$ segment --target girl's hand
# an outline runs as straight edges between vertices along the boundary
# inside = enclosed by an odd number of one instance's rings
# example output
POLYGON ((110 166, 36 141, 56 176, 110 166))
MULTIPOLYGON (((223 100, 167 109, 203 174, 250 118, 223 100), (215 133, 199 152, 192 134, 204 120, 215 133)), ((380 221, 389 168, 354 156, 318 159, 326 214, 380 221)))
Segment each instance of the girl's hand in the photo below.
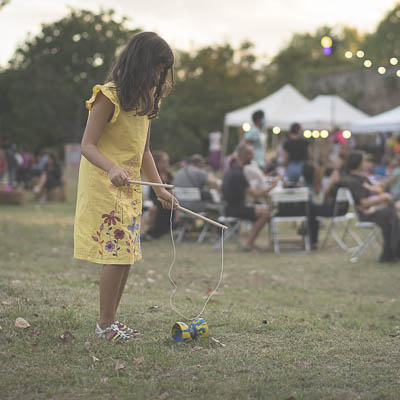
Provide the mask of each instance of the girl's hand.
POLYGON ((157 198, 161 203, 163 207, 167 209, 171 209, 171 204, 173 205, 173 209, 178 209, 176 208, 180 205, 177 199, 169 192, 164 188, 160 188, 156 191, 157 197, 157 198))
POLYGON ((129 176, 127 171, 123 169, 116 165, 112 167, 111 167, 109 171, 108 172, 109 177, 113 185, 117 187, 124 186, 129 184, 129 176))

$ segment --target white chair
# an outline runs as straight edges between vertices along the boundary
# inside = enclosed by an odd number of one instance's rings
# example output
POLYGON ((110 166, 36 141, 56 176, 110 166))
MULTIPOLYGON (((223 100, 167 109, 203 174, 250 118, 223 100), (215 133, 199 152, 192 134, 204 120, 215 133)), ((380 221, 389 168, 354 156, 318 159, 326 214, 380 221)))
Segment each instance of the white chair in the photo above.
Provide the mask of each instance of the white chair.
MULTIPOLYGON (((174 187, 174 194, 176 198, 177 198, 179 202, 200 202, 202 201, 200 189, 196 187, 174 187)), ((192 225, 196 218, 190 215, 185 213, 181 213, 179 219, 179 225, 178 229, 176 242, 179 243, 182 241, 185 234, 189 226, 192 225)), ((202 230, 196 243, 200 243, 203 241, 206 234, 209 228, 209 223, 204 223, 202 230)), ((200 212, 199 215, 205 215, 205 212, 200 212)))
MULTIPOLYGON (((357 221, 354 226, 360 230, 369 231, 365 237, 361 238, 358 244, 359 245, 352 249, 352 253, 349 261, 354 263, 358 261, 361 256, 369 249, 369 247, 379 242, 380 236, 379 234, 380 230, 379 226, 373 222, 365 221, 360 220, 357 211, 355 214, 357 217, 357 221)), ((356 209, 355 201, 349 189, 348 192, 348 196, 350 203, 354 210, 356 209)))
POLYGON ((280 253, 278 231, 278 223, 283 222, 302 222, 307 228, 304 237, 304 245, 306 253, 310 251, 310 241, 308 225, 309 206, 310 198, 310 192, 308 188, 302 187, 304 188, 290 188, 286 189, 278 188, 271 191, 270 196, 273 208, 274 209, 270 223, 272 234, 274 250, 275 253, 280 253), (283 206, 290 212, 281 212, 282 206, 283 206))
POLYGON ((332 217, 323 217, 318 216, 317 219, 322 222, 328 222, 327 231, 321 247, 324 248, 327 244, 331 236, 343 251, 352 252, 361 245, 362 241, 361 239, 352 228, 352 223, 358 220, 357 214, 353 198, 349 189, 344 187, 340 187, 337 192, 332 217), (348 206, 348 211, 343 215, 338 215, 340 205, 347 202, 348 206), (351 236, 357 245, 352 247, 348 246, 345 241, 348 234, 351 236), (343 227, 344 224, 344 230, 341 237, 337 231, 339 227, 343 227))

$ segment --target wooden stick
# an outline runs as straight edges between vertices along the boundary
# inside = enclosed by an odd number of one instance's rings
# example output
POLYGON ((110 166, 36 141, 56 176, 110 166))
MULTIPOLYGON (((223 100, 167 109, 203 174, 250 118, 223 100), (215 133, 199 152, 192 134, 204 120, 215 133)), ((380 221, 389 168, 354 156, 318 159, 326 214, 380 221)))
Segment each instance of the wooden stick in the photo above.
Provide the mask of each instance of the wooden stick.
POLYGON ((188 214, 201 219, 205 221, 206 222, 223 229, 225 230, 229 228, 228 227, 219 223, 204 216, 194 212, 181 206, 176 207, 181 211, 188 214))
POLYGON ((132 184, 137 184, 151 186, 163 187, 169 189, 173 189, 174 187, 174 185, 158 183, 150 182, 141 181, 129 180, 129 183, 132 184))

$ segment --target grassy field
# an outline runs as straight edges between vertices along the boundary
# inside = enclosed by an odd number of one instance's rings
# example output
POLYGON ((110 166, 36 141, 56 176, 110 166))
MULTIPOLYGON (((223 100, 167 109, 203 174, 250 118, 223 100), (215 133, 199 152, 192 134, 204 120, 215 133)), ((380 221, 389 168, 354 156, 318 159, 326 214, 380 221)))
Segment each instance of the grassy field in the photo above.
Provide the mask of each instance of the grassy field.
MULTIPOLYGON (((0 399, 343 399, 400 399, 400 299, 399 295, 400 269, 398 264, 380 264, 376 262, 377 254, 370 253, 357 264, 349 264, 347 255, 333 248, 308 255, 287 253, 278 256, 268 252, 251 254, 239 252, 233 243, 225 247, 225 273, 221 290, 210 302, 204 315, 209 325, 211 336, 219 340, 225 347, 209 339, 183 345, 175 344, 169 335, 172 325, 180 319, 169 307, 170 286, 167 276, 173 248, 169 238, 143 243, 144 261, 134 266, 120 307, 120 318, 142 333, 129 344, 117 346, 97 340, 93 334, 98 312, 98 288, 99 266, 72 259, 74 198, 72 189, 69 203, 35 205, 32 201, 23 207, 0 206, 0 399), (15 328, 14 323, 19 316, 31 324, 27 329, 15 328)), ((201 308, 205 297, 218 280, 220 268, 220 253, 212 251, 211 243, 197 244, 190 240, 178 246, 174 274, 179 286, 175 304, 184 312, 194 316, 201 308)), ((264 235, 259 244, 267 243, 264 235)))

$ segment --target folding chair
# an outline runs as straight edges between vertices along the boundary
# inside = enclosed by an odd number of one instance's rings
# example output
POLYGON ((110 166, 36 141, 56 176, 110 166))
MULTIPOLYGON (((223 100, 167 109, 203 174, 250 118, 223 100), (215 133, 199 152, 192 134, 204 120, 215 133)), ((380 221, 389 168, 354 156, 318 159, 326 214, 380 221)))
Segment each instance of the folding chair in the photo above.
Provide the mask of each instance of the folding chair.
POLYGON ((338 189, 336 196, 333 213, 332 217, 316 217, 320 221, 325 222, 329 221, 329 223, 326 234, 321 247, 324 248, 331 237, 333 238, 343 251, 352 252, 361 245, 362 241, 360 237, 354 231, 351 226, 353 221, 357 221, 358 219, 353 198, 349 189, 342 187, 338 189), (345 240, 348 233, 358 245, 351 247, 346 244, 345 240), (347 202, 348 206, 348 211, 343 215, 338 215, 340 205, 347 202), (344 225, 344 230, 341 238, 336 229, 344 225))
POLYGON ((270 196, 274 210, 270 223, 272 233, 274 250, 275 254, 280 252, 278 233, 278 223, 283 222, 299 222, 303 223, 307 226, 306 233, 304 236, 304 246, 307 253, 310 251, 310 240, 308 224, 310 193, 309 188, 302 188, 279 189, 270 191, 270 196))
MULTIPOLYGON (((349 261, 353 263, 357 262, 360 257, 367 251, 369 247, 379 241, 380 237, 379 233, 380 231, 380 227, 373 222, 366 221, 362 221, 359 219, 359 215, 356 211, 355 215, 357 216, 357 222, 355 223, 355 227, 364 230, 368 230, 369 232, 364 238, 360 238, 360 241, 357 247, 353 248, 353 250, 349 261)), ((356 210, 355 202, 351 193, 348 189, 348 196, 351 206, 356 210)))
MULTIPOLYGON (((201 196, 201 192, 199 188, 195 187, 174 187, 174 194, 179 202, 202 201, 201 196)), ((192 225, 196 218, 188 214, 182 213, 179 218, 179 222, 176 242, 179 243, 182 241, 185 234, 188 228, 192 225)), ((209 223, 204 223, 202 230, 196 243, 202 243, 207 232, 209 228, 209 223)), ((204 211, 198 214, 205 215, 204 211)))

